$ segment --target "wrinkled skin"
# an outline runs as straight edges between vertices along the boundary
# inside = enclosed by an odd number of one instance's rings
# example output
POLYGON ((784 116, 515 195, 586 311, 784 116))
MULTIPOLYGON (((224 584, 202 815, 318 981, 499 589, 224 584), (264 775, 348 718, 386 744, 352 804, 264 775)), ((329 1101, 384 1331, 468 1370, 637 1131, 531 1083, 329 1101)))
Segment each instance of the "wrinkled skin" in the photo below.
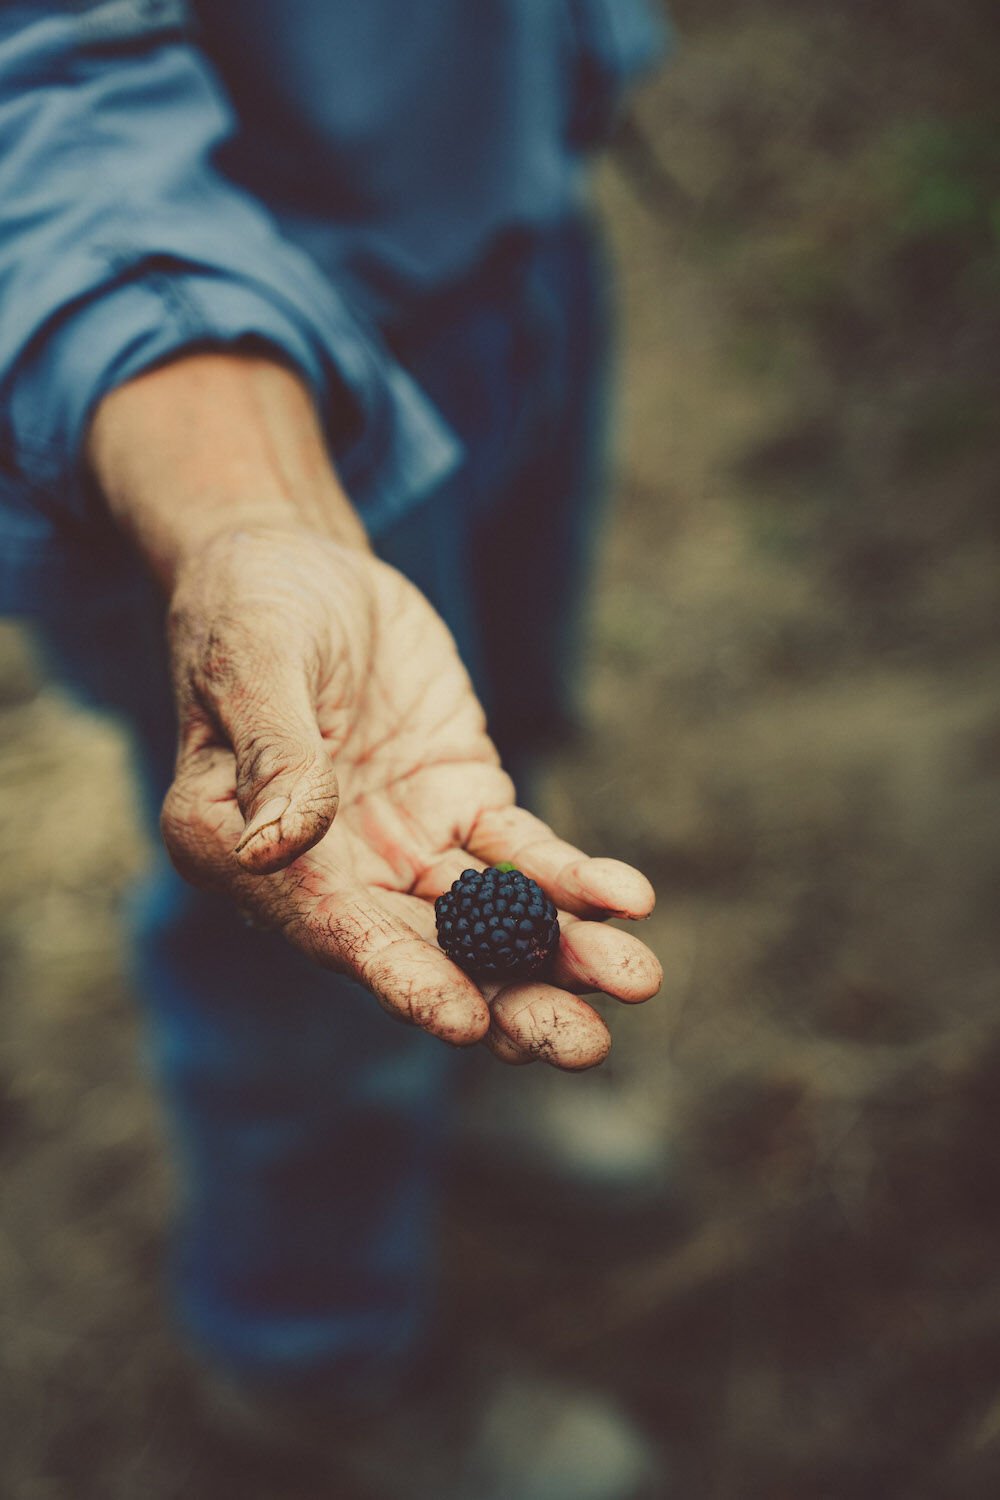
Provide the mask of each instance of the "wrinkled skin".
POLYGON ((653 908, 653 889, 639 872, 614 860, 589 859, 515 804, 514 789, 487 734, 484 717, 448 630, 422 595, 397 572, 368 554, 313 535, 258 530, 219 536, 182 569, 172 596, 171 647, 181 729, 176 777, 163 809, 162 828, 171 857, 188 880, 229 893, 253 922, 278 928, 315 961, 358 979, 390 1013, 458 1046, 481 1041, 510 1064, 541 1058, 563 1069, 582 1069, 604 1060, 611 1043, 605 1023, 578 993, 597 990, 629 1003, 653 996, 663 977, 657 959, 635 936, 601 924, 607 916, 642 918, 653 908), (563 940, 547 981, 479 986, 443 955, 435 940, 433 901, 463 869, 506 860, 538 881, 559 906, 563 940))

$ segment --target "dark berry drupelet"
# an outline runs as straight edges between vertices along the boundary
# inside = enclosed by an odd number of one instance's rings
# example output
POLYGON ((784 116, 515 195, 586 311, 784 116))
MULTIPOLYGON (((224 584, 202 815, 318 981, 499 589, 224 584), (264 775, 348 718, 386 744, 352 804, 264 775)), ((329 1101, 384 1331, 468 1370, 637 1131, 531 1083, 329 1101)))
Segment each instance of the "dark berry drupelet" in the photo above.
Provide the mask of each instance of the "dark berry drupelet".
POLYGON ((558 945, 559 929, 556 908, 537 883, 515 869, 492 867, 480 872, 468 868, 435 903, 438 943, 448 957, 470 972, 485 977, 524 977, 540 969, 558 945))

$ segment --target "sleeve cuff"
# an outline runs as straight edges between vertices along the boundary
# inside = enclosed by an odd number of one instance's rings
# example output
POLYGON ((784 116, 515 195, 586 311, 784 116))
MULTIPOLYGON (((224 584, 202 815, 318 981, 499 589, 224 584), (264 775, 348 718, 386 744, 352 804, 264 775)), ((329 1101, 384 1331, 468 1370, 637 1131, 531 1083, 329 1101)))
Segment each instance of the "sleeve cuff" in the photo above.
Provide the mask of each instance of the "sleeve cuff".
POLYGON ((461 445, 417 386, 331 293, 303 317, 292 298, 285 304, 272 285, 264 287, 247 278, 222 275, 210 268, 188 268, 166 256, 132 269, 127 277, 83 304, 68 309, 34 356, 22 364, 9 409, 17 465, 41 509, 54 518, 90 519, 100 504, 87 481, 81 458, 90 416, 104 394, 186 349, 264 345, 294 367, 308 383, 327 426, 328 439, 341 479, 375 537, 440 483, 461 460, 461 445))

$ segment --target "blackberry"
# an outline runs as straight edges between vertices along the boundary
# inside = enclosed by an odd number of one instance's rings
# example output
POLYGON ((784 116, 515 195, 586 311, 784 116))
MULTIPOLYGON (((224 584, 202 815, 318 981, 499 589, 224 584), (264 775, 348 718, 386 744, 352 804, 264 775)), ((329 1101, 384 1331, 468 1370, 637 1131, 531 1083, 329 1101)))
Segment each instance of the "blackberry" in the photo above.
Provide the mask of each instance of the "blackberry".
POLYGON ((537 883, 508 864, 479 871, 467 869, 435 903, 438 941, 445 954, 465 970, 484 976, 520 977, 536 972, 555 950, 560 936, 556 908, 537 883))

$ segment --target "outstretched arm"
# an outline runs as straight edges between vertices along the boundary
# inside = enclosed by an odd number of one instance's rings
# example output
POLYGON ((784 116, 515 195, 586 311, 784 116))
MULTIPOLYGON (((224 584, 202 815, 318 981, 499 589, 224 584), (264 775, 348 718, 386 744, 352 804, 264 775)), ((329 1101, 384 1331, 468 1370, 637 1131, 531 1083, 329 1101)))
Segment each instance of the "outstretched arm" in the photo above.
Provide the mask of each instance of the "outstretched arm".
POLYGON ((656 959, 639 940, 600 921, 610 915, 640 918, 652 910, 653 892, 642 874, 613 860, 589 859, 515 804, 514 790, 487 735, 483 714, 445 626, 417 589, 371 554, 362 527, 331 466, 309 394, 294 374, 266 359, 220 353, 185 356, 122 386, 103 400, 90 429, 88 460, 111 511, 148 560, 171 600, 171 647, 181 733, 176 777, 164 807, 163 836, 182 874, 230 894, 256 920, 276 926, 315 960, 359 979, 391 1013, 457 1045, 484 1041, 505 1062, 541 1059, 575 1070, 601 1062, 611 1042, 602 1019, 578 994, 597 990, 631 1003, 655 994, 662 976, 656 959), (509 860, 541 883, 561 909, 562 942, 549 981, 479 986, 443 955, 434 939, 433 900, 465 867, 509 860))

